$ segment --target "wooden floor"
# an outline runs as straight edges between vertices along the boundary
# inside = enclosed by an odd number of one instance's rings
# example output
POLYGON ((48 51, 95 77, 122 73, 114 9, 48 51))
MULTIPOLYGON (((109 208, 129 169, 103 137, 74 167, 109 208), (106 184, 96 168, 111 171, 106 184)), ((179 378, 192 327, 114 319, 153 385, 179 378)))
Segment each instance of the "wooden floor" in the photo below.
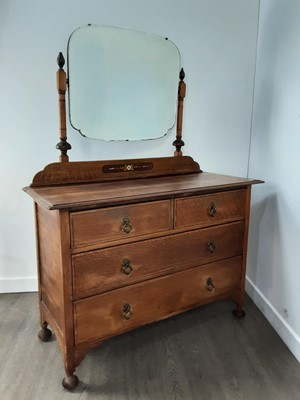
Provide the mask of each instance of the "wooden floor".
POLYGON ((231 314, 232 304, 228 302, 221 302, 209 305, 170 319, 109 340, 96 349, 90 352, 77 370, 77 374, 81 382, 73 393, 66 392, 61 385, 61 380, 64 375, 63 365, 56 341, 45 343, 40 342, 36 335, 39 329, 38 318, 37 293, 0 295, 0 400, 84 400, 88 399, 107 400, 169 400, 176 399, 211 400, 234 399, 259 400, 300 400, 300 365, 252 302, 248 298, 246 306, 247 316, 243 321, 236 321, 231 314))

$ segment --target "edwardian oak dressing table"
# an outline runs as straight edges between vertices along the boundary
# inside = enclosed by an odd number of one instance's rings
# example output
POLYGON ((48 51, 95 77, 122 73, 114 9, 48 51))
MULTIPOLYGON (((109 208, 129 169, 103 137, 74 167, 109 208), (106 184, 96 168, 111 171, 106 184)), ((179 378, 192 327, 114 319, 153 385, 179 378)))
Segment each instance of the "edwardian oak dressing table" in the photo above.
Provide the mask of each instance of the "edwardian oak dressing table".
MULTIPOLYGON (((183 143, 181 135, 183 103, 185 92, 184 74, 182 69, 178 87, 179 53, 175 46, 165 38, 127 31, 120 32, 114 28, 88 26, 74 32, 69 42, 68 53, 68 81, 63 68, 65 62, 61 53, 58 58, 59 68, 57 75, 60 110, 60 141, 57 147, 61 152, 60 162, 48 165, 34 177, 32 184, 24 189, 34 199, 35 205, 41 328, 39 338, 46 342, 51 336, 48 324, 55 334, 64 358, 66 375, 62 385, 69 390, 76 387, 78 379, 74 372, 88 350, 110 337, 146 324, 163 319, 208 302, 223 298, 232 299, 236 306, 233 312, 236 317, 244 317, 243 307, 251 185, 260 181, 201 172, 197 162, 181 153, 183 143), (67 143, 66 129, 65 94, 68 85, 70 99, 69 106, 71 122, 84 136, 97 137, 98 130, 108 133, 107 113, 111 117, 114 135, 119 139, 138 139, 141 131, 138 118, 146 119, 147 137, 154 138, 171 129, 177 109, 176 139, 173 144, 176 148, 174 157, 104 161, 69 162, 67 152, 72 147, 67 143), (95 73, 94 65, 88 73, 85 64, 78 68, 73 66, 78 43, 89 41, 82 47, 96 55, 96 66, 108 65, 100 85, 93 79, 80 88, 76 82, 76 74, 80 77, 95 73), (112 101, 109 96, 117 89, 110 90, 104 85, 116 79, 106 75, 120 63, 126 72, 118 84, 125 85, 112 101), (91 109, 85 105, 87 94, 93 98, 93 107, 98 106, 100 127, 95 125, 90 114, 91 109), (132 66, 132 59, 126 64, 125 55, 131 50, 121 51, 129 40, 135 42, 132 46, 138 54, 132 66), (150 93, 141 109, 128 118, 128 113, 139 106, 144 92, 149 89, 150 93), (121 105, 114 104, 124 92, 133 95, 121 105), (149 68, 140 75, 138 62, 151 64, 149 68), (118 110, 117 115, 108 110, 108 102, 118 110), (151 62, 164 68, 154 72, 151 62), (108 95, 105 102, 96 96, 108 95), (94 34, 102 43, 99 49, 94 34), (77 116, 84 108, 84 118, 77 116), (127 74, 131 78, 127 87, 127 74), (121 54, 121 60, 114 59, 121 54)), ((79 52, 80 59, 85 57, 79 52)))

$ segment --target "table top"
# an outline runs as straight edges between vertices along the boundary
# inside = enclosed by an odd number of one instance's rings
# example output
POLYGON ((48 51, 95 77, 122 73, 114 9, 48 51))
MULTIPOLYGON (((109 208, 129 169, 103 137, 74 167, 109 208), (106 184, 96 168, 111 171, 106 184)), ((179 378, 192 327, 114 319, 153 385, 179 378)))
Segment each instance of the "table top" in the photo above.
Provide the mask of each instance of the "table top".
POLYGON ((78 184, 43 187, 26 187, 22 189, 33 198, 36 202, 50 210, 61 209, 84 209, 144 201, 148 201, 176 197, 183 197, 187 196, 234 189, 244 188, 253 184, 262 183, 260 180, 235 177, 205 172, 184 175, 126 180, 110 182, 83 184, 78 184))

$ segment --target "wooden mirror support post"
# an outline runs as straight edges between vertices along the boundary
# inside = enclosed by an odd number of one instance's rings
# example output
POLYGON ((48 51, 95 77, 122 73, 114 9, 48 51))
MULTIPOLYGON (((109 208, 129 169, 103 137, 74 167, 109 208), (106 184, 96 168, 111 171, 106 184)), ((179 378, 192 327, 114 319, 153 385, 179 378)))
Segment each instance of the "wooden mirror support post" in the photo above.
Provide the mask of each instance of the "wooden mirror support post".
POLYGON ((66 116, 66 111, 65 96, 67 84, 66 73, 63 68, 65 61, 63 54, 60 52, 57 58, 57 63, 59 68, 56 74, 57 82, 57 88, 59 96, 59 106, 60 128, 60 142, 55 146, 61 153, 59 159, 60 162, 68 162, 69 158, 66 152, 71 149, 71 145, 67 141, 66 116))
POLYGON ((182 67, 179 76, 180 80, 178 88, 178 102, 177 119, 176 140, 172 144, 176 147, 176 151, 174 152, 174 156, 182 156, 182 154, 181 147, 185 145, 182 139, 182 134, 183 112, 183 106, 184 100, 186 93, 186 85, 184 81, 185 75, 183 68, 182 67))

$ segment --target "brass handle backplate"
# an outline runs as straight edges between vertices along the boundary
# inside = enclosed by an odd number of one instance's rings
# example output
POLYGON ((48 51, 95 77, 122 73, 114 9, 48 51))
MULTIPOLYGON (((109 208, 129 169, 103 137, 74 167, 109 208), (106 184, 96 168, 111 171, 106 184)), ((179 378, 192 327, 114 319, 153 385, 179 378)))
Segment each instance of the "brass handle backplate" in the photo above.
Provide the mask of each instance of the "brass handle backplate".
POLYGON ((127 304, 124 304, 123 309, 123 315, 124 319, 129 320, 131 318, 132 314, 133 314, 131 305, 129 303, 125 303, 127 304))
POLYGON ((206 282, 206 288, 207 290, 212 292, 213 291, 215 287, 213 283, 213 281, 211 277, 209 277, 206 282))
POLYGON ((217 210, 216 205, 214 202, 211 202, 209 206, 209 210, 208 212, 211 217, 213 217, 217 214, 217 210))
POLYGON ((214 241, 210 239, 207 244, 209 252, 212 253, 214 253, 216 249, 216 246, 214 241))
POLYGON ((125 258, 122 263, 121 272, 122 272, 126 275, 129 275, 133 270, 133 268, 132 267, 129 259, 125 258))
POLYGON ((121 227, 122 231, 126 233, 130 233, 130 232, 132 229, 132 227, 130 219, 126 216, 125 215, 122 219, 121 227))

